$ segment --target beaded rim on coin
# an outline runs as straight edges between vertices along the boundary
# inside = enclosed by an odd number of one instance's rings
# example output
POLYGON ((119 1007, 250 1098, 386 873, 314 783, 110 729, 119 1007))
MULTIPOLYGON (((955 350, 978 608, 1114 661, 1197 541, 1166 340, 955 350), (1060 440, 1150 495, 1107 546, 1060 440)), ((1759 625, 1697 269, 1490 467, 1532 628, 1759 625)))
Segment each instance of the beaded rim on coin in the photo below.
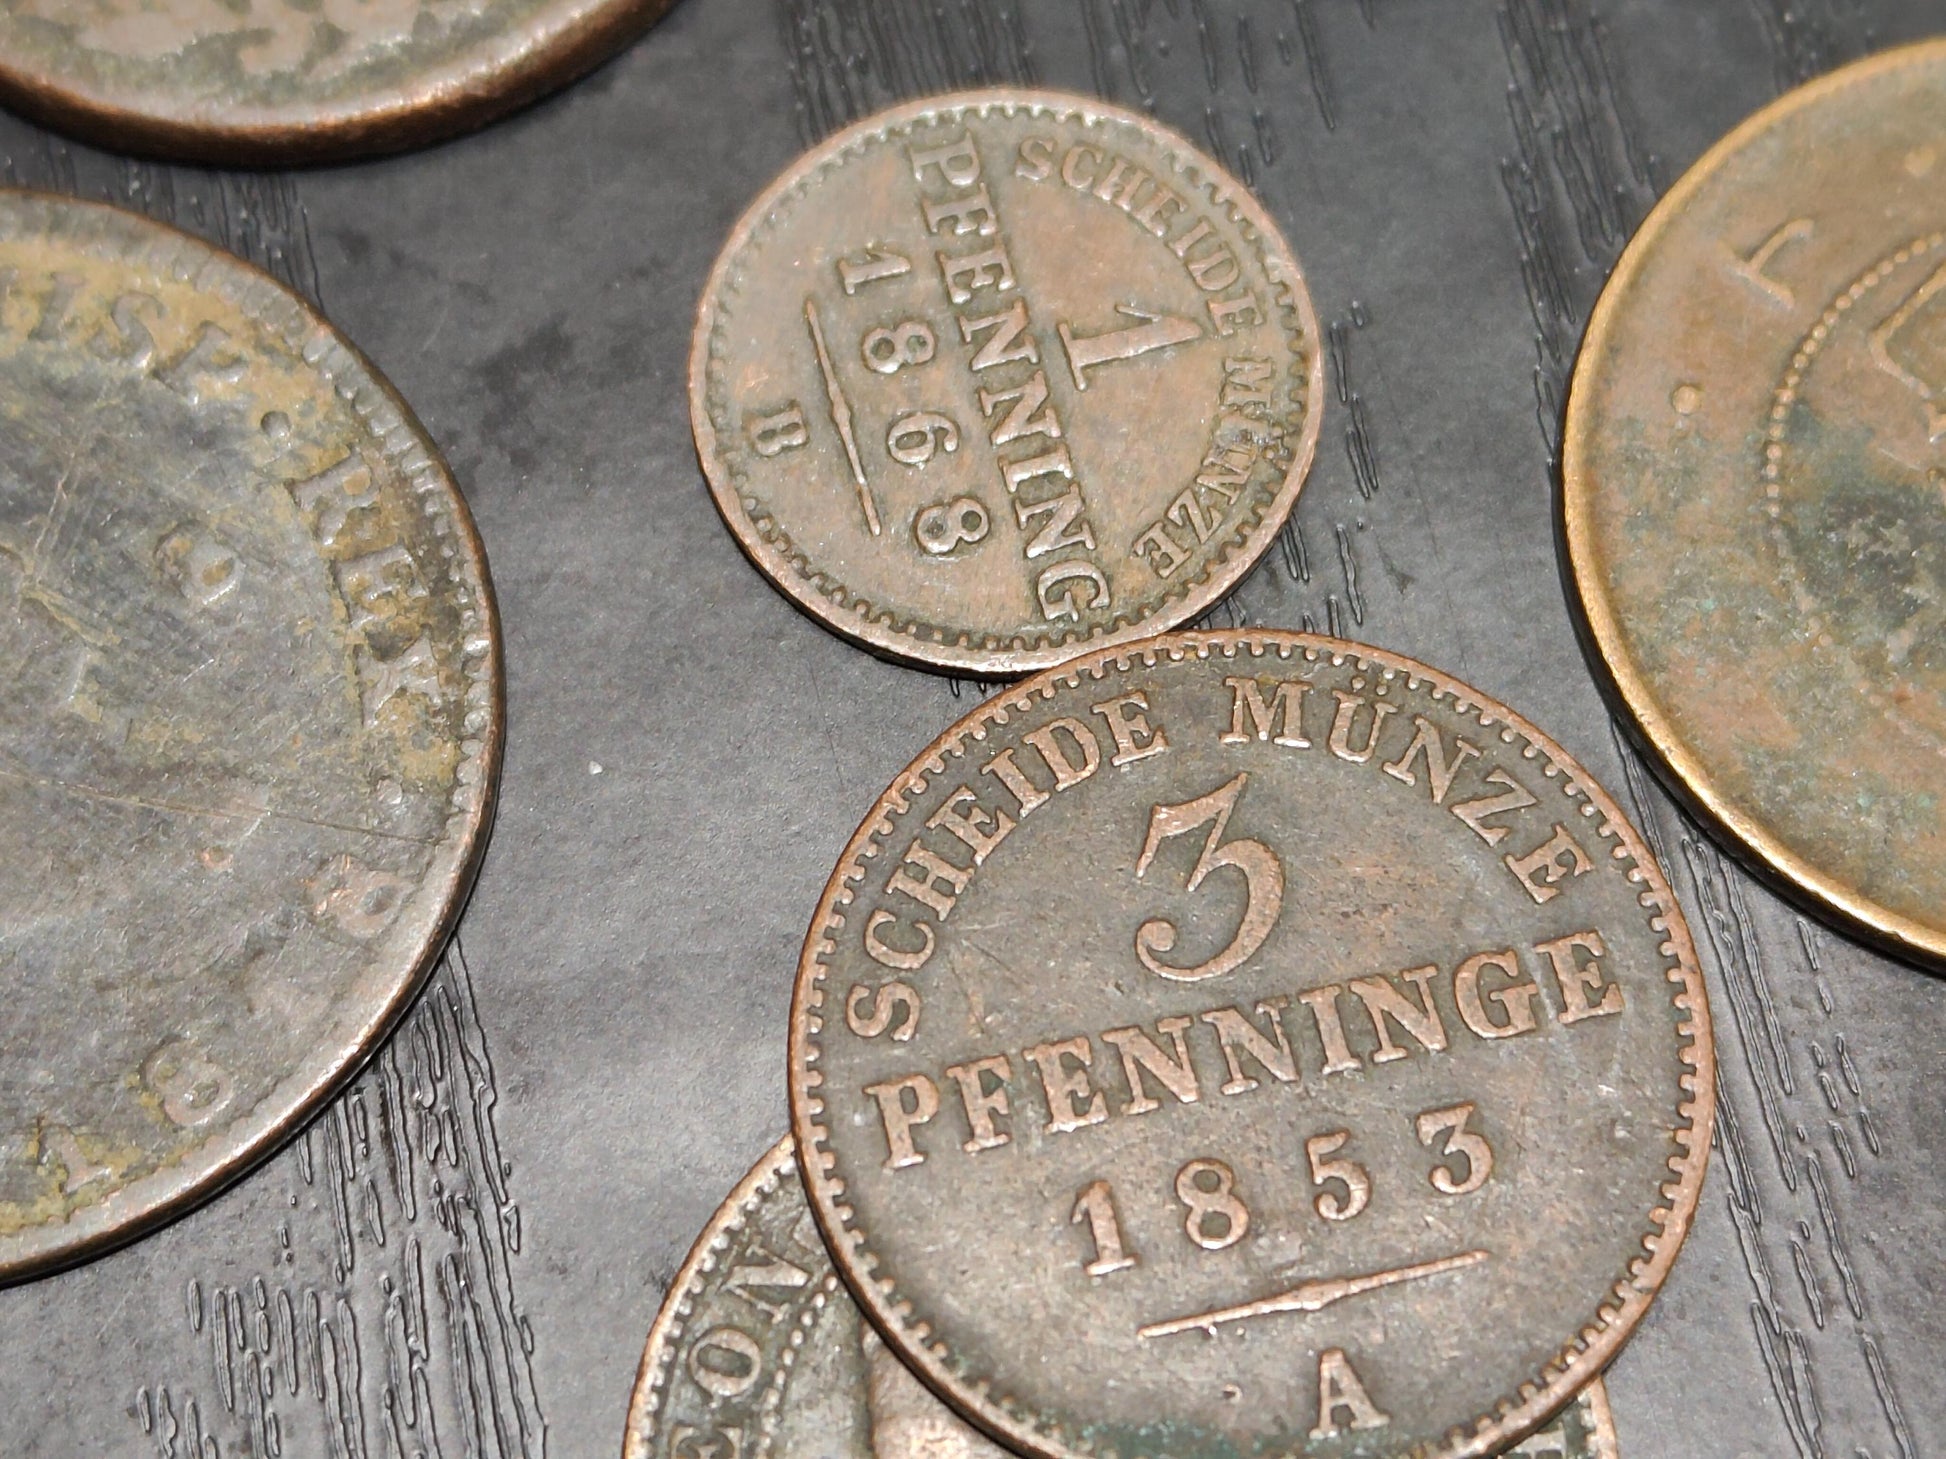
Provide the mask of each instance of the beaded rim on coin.
MULTIPOLYGON (((1567 401, 1562 447, 1560 528, 1570 603, 1584 637, 1593 642, 1587 657, 1621 709, 1626 727, 1650 752, 1647 758, 1679 800, 1723 832, 1754 861, 1759 874, 1797 902, 1839 917, 1875 944, 1937 963, 1946 960, 1946 928, 1931 927, 1885 908, 1801 856, 1722 791, 1658 704, 1648 679, 1629 654, 1620 619, 1600 577, 1591 503, 1599 489, 1586 464, 1595 423, 1578 368, 1567 401)), ((1780 121, 1853 86, 1910 65, 1946 62, 1946 39, 1896 48, 1855 62, 1805 84, 1761 108, 1710 147, 1656 204, 1625 248, 1595 305, 1578 358, 1592 361, 1605 353, 1618 319, 1628 307, 1624 297, 1664 231, 1723 164, 1780 121)))
POLYGON ((47 1274, 114 1249, 198 1207, 272 1155, 354 1077, 413 1003, 447 945, 476 876, 492 826, 505 736, 504 660, 498 610, 484 548, 467 503, 432 438, 391 383, 308 301, 258 267, 176 227, 112 206, 34 190, 0 188, 0 208, 16 201, 94 219, 115 247, 151 260, 255 313, 258 323, 324 378, 372 432, 401 454, 395 458, 474 599, 464 610, 464 672, 469 703, 483 697, 487 714, 463 745, 446 823, 460 832, 446 840, 415 897, 437 897, 440 909, 414 962, 400 969, 391 990, 333 1050, 302 1065, 220 1138, 53 1225, 34 1228, 0 1267, 0 1287, 47 1274))
POLYGON ((947 759, 1035 702, 1132 664, 1256 653, 1360 661, 1378 672, 1429 685, 1434 698, 1449 698, 1506 742, 1523 741, 1580 795, 1618 858, 1629 858, 1640 905, 1662 942, 1675 1007, 1679 1100, 1670 1139, 1683 1152, 1672 1157, 1640 1243, 1650 1254, 1627 1259, 1627 1274, 1602 1296, 1588 1319, 1539 1370, 1548 1381, 1524 1384, 1476 1422, 1411 1451, 1411 1459, 1476 1459, 1502 1451, 1558 1411, 1610 1363, 1655 1298, 1688 1234, 1705 1176, 1715 1108, 1714 1043, 1706 991, 1686 921, 1659 864, 1619 805, 1566 751, 1529 721, 1453 677, 1396 653, 1322 635, 1254 629, 1167 634, 1078 657, 1001 691, 945 731, 898 775, 856 829, 826 884, 805 942, 794 988, 790 1027, 791 1124, 806 1195, 836 1266, 863 1311, 904 1361, 969 1421, 1023 1453, 1070 1459, 1091 1452, 982 1380, 968 1380, 952 1369, 948 1344, 913 1309, 851 1218, 849 1199, 826 1146, 823 1079, 811 1041, 823 1019, 825 960, 833 950, 828 923, 849 902, 874 838, 944 769, 947 759))
POLYGON ((938 672, 1014 677, 1034 673, 1094 650, 1130 643, 1191 622, 1226 597, 1261 560, 1290 516, 1313 465, 1325 404, 1324 353, 1303 268, 1280 227, 1248 187, 1174 129, 1097 98, 1048 90, 1008 87, 955 92, 912 101, 878 112, 830 135, 796 159, 750 203, 722 244, 699 300, 689 363, 689 401, 698 457, 723 516, 746 556, 792 604, 841 636, 895 660, 938 672), (1161 610, 1146 618, 1088 631, 1050 629, 1037 645, 986 643, 938 625, 898 624, 889 613, 840 590, 835 596, 822 589, 818 574, 791 561, 788 540, 781 551, 750 517, 734 472, 722 464, 709 408, 711 354, 735 260, 768 225, 779 203, 812 184, 819 173, 881 135, 935 117, 992 111, 1038 113, 1135 128, 1202 181, 1247 233, 1256 234, 1273 276, 1287 272, 1286 293, 1273 306, 1294 340, 1293 353, 1304 361, 1305 416, 1300 440, 1293 443, 1285 476, 1272 501, 1213 563, 1201 582, 1164 594, 1161 610))

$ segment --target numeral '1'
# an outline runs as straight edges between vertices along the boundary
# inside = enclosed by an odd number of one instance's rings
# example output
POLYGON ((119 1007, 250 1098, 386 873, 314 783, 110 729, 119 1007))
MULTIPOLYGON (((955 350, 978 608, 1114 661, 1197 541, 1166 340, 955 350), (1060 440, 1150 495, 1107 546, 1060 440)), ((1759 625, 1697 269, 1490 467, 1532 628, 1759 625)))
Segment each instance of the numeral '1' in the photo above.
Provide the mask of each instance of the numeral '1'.
POLYGON ((1087 1223, 1095 1249, 1095 1256, 1083 1269, 1090 1277, 1099 1277, 1137 1265, 1137 1258, 1125 1249, 1109 1185, 1105 1180, 1096 1180, 1079 1193, 1071 1214, 1070 1224, 1087 1223))
POLYGON ((843 256, 836 262, 845 294, 852 297, 864 285, 881 280, 905 276, 912 266, 907 258, 891 250, 878 247, 867 247, 861 260, 843 256))

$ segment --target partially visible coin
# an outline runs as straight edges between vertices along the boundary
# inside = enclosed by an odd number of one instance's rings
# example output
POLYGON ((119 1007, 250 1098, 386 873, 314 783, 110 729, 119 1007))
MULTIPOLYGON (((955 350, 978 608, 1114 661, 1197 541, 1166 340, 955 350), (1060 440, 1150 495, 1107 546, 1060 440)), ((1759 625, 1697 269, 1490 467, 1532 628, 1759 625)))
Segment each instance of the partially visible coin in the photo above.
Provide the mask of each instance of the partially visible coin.
MULTIPOLYGON (((627 1420, 623 1459, 1005 1459, 1004 1452, 957 1418, 885 1347, 840 1283, 804 1198, 791 1140, 787 1137, 764 1156, 717 1210, 668 1290, 644 1351, 627 1420)), ((1605 1388, 1597 1377, 1550 1424, 1509 1453, 1534 1459, 1620 1459, 1605 1388)))
POLYGON ((0 191, 0 665, 0 985, 0 1282, 32 1274, 118 1240, 211 1192, 262 1154, 343 1080, 400 1012, 453 920, 482 843, 502 739, 497 624, 480 544, 452 479, 408 409, 329 325, 269 277, 190 237, 108 207, 0 191))
POLYGON ((834 1271, 801 1188, 791 1140, 786 1136, 760 1160, 714 1214, 672 1283, 648 1339, 630 1405, 623 1459, 1006 1459, 1002 1451, 961 1423, 890 1353, 862 1317, 834 1271))
POLYGON ((702 297, 690 371, 692 416, 700 456, 723 516, 758 567, 805 610, 868 647, 924 666, 1014 675, 1189 621, 1222 597, 1267 549, 1292 507, 1315 451, 1323 376, 1315 320, 1300 268, 1270 218, 1242 185, 1172 131, 1105 103, 1031 91, 993 90, 938 98, 886 111, 828 139, 798 161, 751 205, 726 244, 702 297))
POLYGON ((437 140, 506 113, 585 72, 664 12, 674 0, 243 0, 0 0, 0 102, 106 146, 205 161, 278 165, 389 151, 437 140))
POLYGON ((1568 562, 1597 657, 1670 781, 1787 887, 1904 953, 1946 958, 1946 41, 1881 54, 1794 91, 1738 127, 1679 181, 1630 243, 1591 320, 1569 400, 1563 467, 1568 562))
POLYGON ((1705 1166, 1713 1101, 1710 1018, 1686 926, 1657 865, 1614 801, 1538 729, 1463 685, 1403 658, 1333 640, 1270 632, 1172 636, 1085 657, 992 698, 937 740, 880 798, 834 871, 804 947, 791 1028, 791 1103, 810 1198, 842 1275, 889 1342, 961 1411, 1004 1442, 1038 1456, 1476 1456, 1519 1440, 1603 1367, 1650 1303, 1687 1231, 1705 1166))

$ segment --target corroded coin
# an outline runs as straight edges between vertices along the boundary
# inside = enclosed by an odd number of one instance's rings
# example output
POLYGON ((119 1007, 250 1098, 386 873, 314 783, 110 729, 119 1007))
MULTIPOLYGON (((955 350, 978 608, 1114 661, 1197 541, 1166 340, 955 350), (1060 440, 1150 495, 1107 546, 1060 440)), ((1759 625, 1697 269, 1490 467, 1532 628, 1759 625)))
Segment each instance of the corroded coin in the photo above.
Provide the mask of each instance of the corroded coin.
MULTIPOLYGON (((787 1137, 764 1156, 717 1211, 671 1286, 645 1348, 628 1417, 623 1459, 1005 1459, 1003 1451, 960 1420, 923 1386, 864 1321, 836 1274, 803 1195, 791 1141, 787 1137)), ((1534 1459, 1620 1459, 1605 1388, 1597 1377, 1553 1421, 1510 1453, 1534 1459)))
POLYGON ((1905 951, 1946 957, 1946 41, 1889 53, 1829 75, 1759 112, 1711 150, 1653 212, 1625 253, 1596 310, 1576 369, 1564 441, 1565 523, 1569 564, 1595 648, 1633 719, 1675 784, 1788 885, 1905 951))
POLYGON ((514 109, 586 71, 668 8, 674 0, 89 0, 0 0, 0 101, 104 145, 209 161, 284 164, 396 150, 456 133, 514 109))
POLYGON ((322 319, 270 278, 190 237, 111 208, 0 191, 0 601, 0 654, 8 684, 0 706, 0 952, 9 1010, 0 1025, 0 1281, 79 1257, 176 1211, 235 1175, 340 1083, 400 1011, 452 921, 482 844, 501 738, 497 629, 484 560, 467 512, 437 453, 399 399, 322 319))
POLYGON ((692 418, 701 459, 724 517, 756 565, 804 609, 870 648, 920 664, 971 672, 1017 674, 1189 621, 1223 596, 1267 548, 1292 507, 1315 450, 1322 379, 1315 320, 1300 269, 1273 222, 1242 185, 1172 132, 1102 102, 1004 89, 939 98, 890 110, 833 136, 797 162, 750 207, 727 242, 703 295, 690 368, 692 418))
POLYGON ((1713 1098, 1710 1019, 1687 928, 1654 861, 1613 801, 1538 729, 1459 683, 1407 660, 1333 640, 1266 632, 1176 636, 1085 657, 993 698, 936 741, 880 799, 835 869, 804 948, 791 1028, 791 1106, 811 1200, 842 1273, 887 1339, 969 1418, 1034 1455, 1472 1456, 1497 1451, 1564 1404, 1612 1355, 1652 1299, 1686 1233, 1705 1165, 1713 1098))

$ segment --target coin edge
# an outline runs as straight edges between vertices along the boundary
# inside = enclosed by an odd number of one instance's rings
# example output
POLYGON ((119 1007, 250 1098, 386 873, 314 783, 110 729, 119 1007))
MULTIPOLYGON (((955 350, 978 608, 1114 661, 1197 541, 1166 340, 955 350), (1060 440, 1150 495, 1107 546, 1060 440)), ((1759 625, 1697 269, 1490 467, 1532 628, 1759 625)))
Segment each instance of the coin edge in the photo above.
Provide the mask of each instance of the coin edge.
MULTIPOLYGON (((1260 562, 1294 511, 1314 464, 1325 408, 1324 349, 1306 274, 1284 231, 1250 188, 1176 129, 1098 98, 1046 88, 986 87, 938 94, 891 106, 833 132, 793 159, 741 212, 715 257, 697 306, 689 363, 690 414, 697 456, 716 508, 746 557, 787 601, 825 628, 873 653, 902 664, 938 672, 1016 678, 1043 671, 1101 649, 1132 643, 1188 624, 1226 598, 1260 562), (855 146, 932 113, 995 107, 1046 108, 1062 116, 1077 113, 1087 122, 1099 118, 1134 127, 1166 154, 1174 148, 1221 185, 1214 200, 1231 204, 1265 241, 1264 257, 1289 267, 1291 301, 1306 348, 1304 426, 1281 485, 1255 527, 1238 539, 1201 586, 1166 611, 1127 626, 1018 651, 957 647, 879 625, 867 612, 846 614, 825 598, 801 589, 803 582, 753 531, 735 484, 717 463, 717 433, 708 408, 708 363, 732 255, 747 246, 780 199, 809 184, 816 172, 855 146)), ((927 625, 944 633, 957 632, 946 625, 927 625)))
POLYGON ((677 0, 621 0, 564 26, 513 62, 480 61, 441 67, 423 75, 416 89, 393 87, 371 94, 382 101, 359 110, 354 103, 308 111, 293 107, 237 108, 237 119, 226 123, 183 113, 145 111, 91 90, 56 83, 0 59, 0 103, 54 130, 115 152, 134 152, 163 160, 230 166, 310 166, 380 156, 438 143, 484 127, 574 82, 614 55, 665 16, 677 0))
POLYGON ((1243 650, 1286 655, 1307 650, 1363 661, 1430 683, 1461 707, 1525 740, 1597 807, 1634 864, 1640 906, 1657 899, 1649 927, 1662 938, 1675 1021, 1680 1099, 1670 1140, 1679 1152, 1665 1163, 1677 1178, 1657 1185, 1664 1204, 1652 1211, 1640 1244, 1650 1254, 1626 1257, 1626 1267, 1642 1267, 1604 1292, 1594 1313, 1549 1362, 1567 1359, 1552 1382, 1533 1383, 1469 1422, 1402 1455, 1402 1459, 1479 1459, 1517 1441, 1556 1413, 1609 1364, 1659 1292, 1689 1232, 1707 1168, 1715 1105, 1713 1019, 1687 919, 1656 859, 1613 797, 1565 750, 1524 717, 1451 676, 1388 650, 1319 635, 1264 628, 1165 634, 1075 658, 998 693, 960 718, 896 776, 848 841, 816 905, 793 985, 788 1057, 791 1127, 806 1195, 833 1262, 858 1305, 904 1362, 955 1410, 995 1439, 1041 1459, 1097 1459, 1091 1451, 1068 1446, 1057 1428, 1027 1429, 983 1385, 977 1390, 946 1370, 923 1336, 907 1331, 895 1288, 882 1294, 855 1260, 866 1239, 846 1226, 823 1165, 836 1162, 826 1148, 810 1045, 831 913, 849 899, 853 862, 887 821, 945 767, 945 760, 997 713, 1011 716, 1093 671, 1096 676, 1137 659, 1234 657, 1243 650))
POLYGON ((1567 596, 1590 660, 1664 785, 1728 836, 1767 880, 1815 912, 1834 917, 1879 947, 1935 967, 1946 962, 1946 920, 1935 927, 1892 911, 1845 885, 1790 849, 1722 791, 1678 735, 1627 646, 1620 619, 1597 571, 1603 559, 1594 541, 1593 502, 1600 490, 1587 463, 1596 426, 1590 401, 1598 357, 1607 350, 1616 319, 1626 308, 1622 296, 1641 272, 1661 234, 1726 162, 1781 120, 1852 86, 1911 64, 1946 66, 1946 37, 1894 47, 1833 70, 1770 101, 1712 144, 1655 204, 1622 251, 1592 310, 1571 377, 1562 433, 1559 502, 1559 532, 1567 596))
POLYGON ((424 946, 383 1004, 323 1061, 295 1100, 276 1097, 291 1080, 280 1080, 251 1111, 251 1136, 196 1146, 195 1155, 220 1154, 166 1168, 198 1172, 152 1200, 126 1199, 164 1174, 159 1169, 59 1222, 22 1230, 57 1231, 62 1240, 21 1241, 17 1256, 0 1256, 0 1289, 57 1272, 134 1241, 207 1202, 275 1153, 362 1069, 414 1002, 451 940, 479 869, 495 816, 505 736, 505 655, 498 608, 484 545, 463 493, 432 436, 389 380, 313 303, 259 267, 185 230, 128 209, 42 190, 0 187, 0 207, 15 199, 109 220, 104 227, 121 230, 110 240, 146 261, 194 260, 200 281, 209 266, 228 271, 229 299, 306 363, 345 402, 369 434, 383 441, 399 436, 424 452, 427 470, 439 485, 439 510, 426 510, 427 494, 401 466, 402 489, 423 505, 434 536, 455 545, 450 561, 471 567, 479 621, 475 629, 462 606, 461 673, 470 688, 485 684, 490 714, 475 754, 462 754, 447 795, 446 827, 438 846, 448 849, 440 901, 424 946), (465 645, 475 636, 485 643, 476 668, 467 669, 465 645), (462 812, 453 802, 468 785, 467 766, 471 765, 473 805, 462 812), (397 419, 382 433, 372 417, 388 407, 397 419), (274 1103, 272 1116, 257 1119, 257 1112, 274 1103), (326 351, 313 360, 311 346, 322 343, 326 351))

